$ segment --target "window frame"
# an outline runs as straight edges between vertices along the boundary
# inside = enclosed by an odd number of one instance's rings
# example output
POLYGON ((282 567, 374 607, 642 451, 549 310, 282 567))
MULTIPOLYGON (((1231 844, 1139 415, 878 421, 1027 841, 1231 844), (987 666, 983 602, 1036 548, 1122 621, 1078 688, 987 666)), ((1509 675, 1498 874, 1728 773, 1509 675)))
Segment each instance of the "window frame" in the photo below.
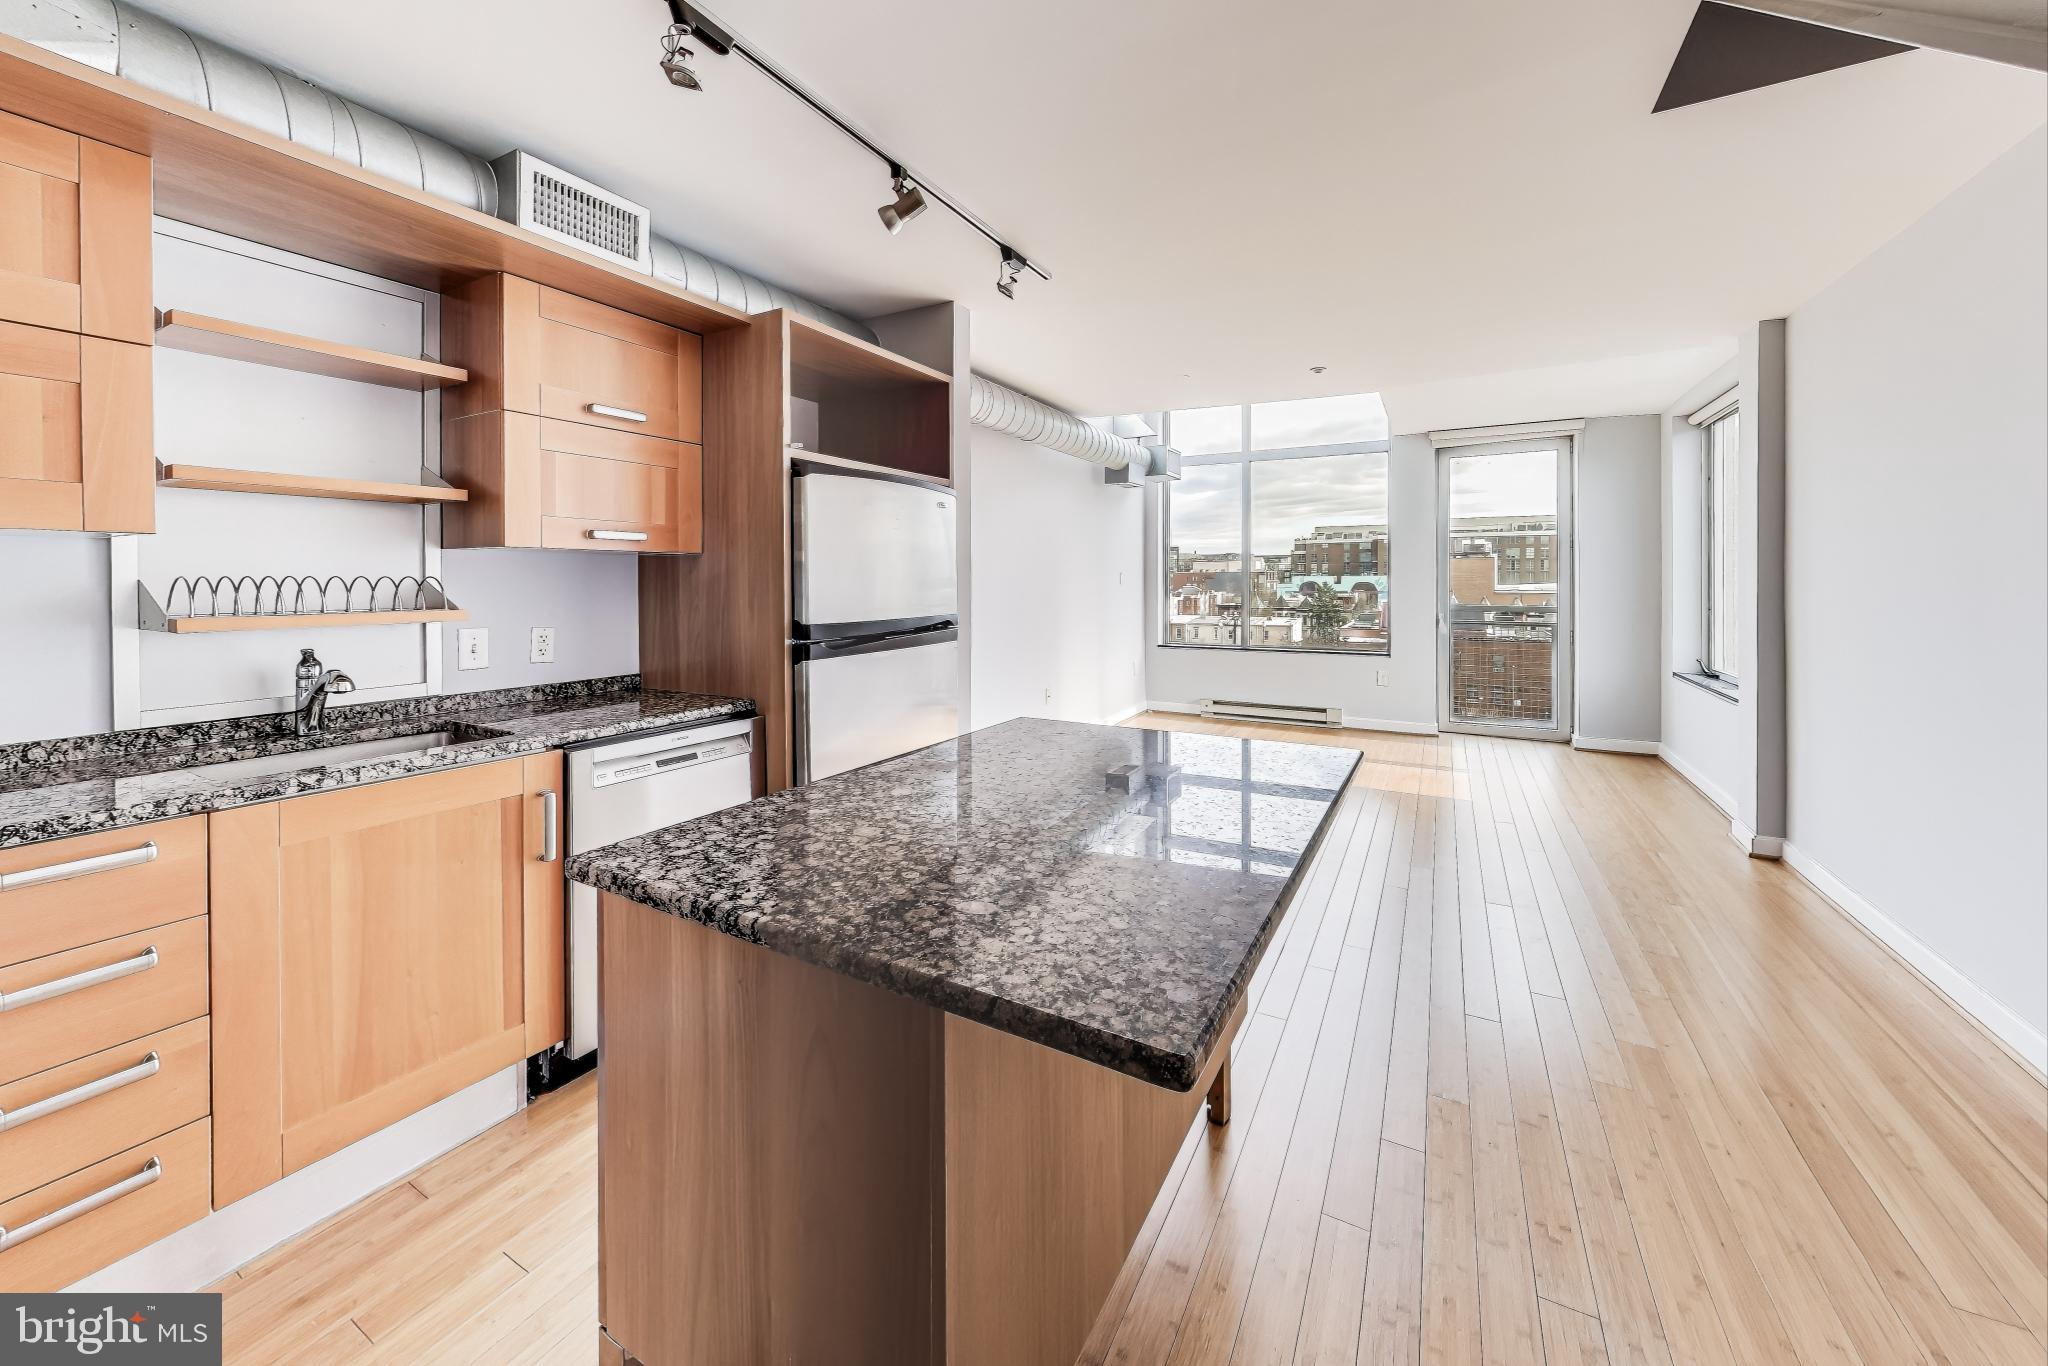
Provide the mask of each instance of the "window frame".
MULTIPOLYGON (((1236 465, 1239 469, 1240 518, 1238 551, 1245 603, 1249 603, 1252 571, 1252 465, 1272 461, 1350 455, 1386 455, 1389 482, 1387 560, 1392 565, 1392 437, 1256 451, 1252 450, 1252 404, 1239 404, 1239 450, 1182 457, 1183 468, 1236 465)), ((1251 644, 1241 614, 1238 644, 1210 644, 1169 641, 1172 564, 1172 481, 1163 482, 1159 513, 1160 615, 1156 646, 1169 649, 1241 652, 1280 657, 1314 655, 1372 659, 1388 659, 1394 651, 1392 614, 1385 612, 1387 644, 1383 649, 1368 650, 1309 646, 1283 647, 1251 644)), ((1173 412, 1163 413, 1161 440, 1172 446, 1173 412)))
MULTIPOLYGON (((1736 449, 1731 453, 1734 460, 1740 461, 1740 402, 1732 398, 1717 404, 1696 419, 1701 441, 1700 649, 1695 661, 1703 677, 1733 687, 1739 687, 1740 675, 1733 667, 1722 668, 1714 658, 1716 604, 1720 597, 1716 560, 1717 528, 1724 553, 1733 554, 1739 549, 1740 514, 1734 527, 1719 527, 1716 467, 1716 429, 1725 422, 1736 420, 1736 449)), ((1739 648, 1739 642, 1731 641, 1731 648, 1739 648)))

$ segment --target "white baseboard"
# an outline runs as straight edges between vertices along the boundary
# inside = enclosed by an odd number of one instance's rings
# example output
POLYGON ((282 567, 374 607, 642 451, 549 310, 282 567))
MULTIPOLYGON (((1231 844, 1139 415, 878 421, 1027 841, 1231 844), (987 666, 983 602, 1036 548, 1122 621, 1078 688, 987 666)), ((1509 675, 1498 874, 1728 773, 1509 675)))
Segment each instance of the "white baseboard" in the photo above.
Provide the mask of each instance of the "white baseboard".
POLYGON ((1595 737, 1573 734, 1571 741, 1572 748, 1579 750, 1645 755, 1657 755, 1661 751, 1658 742, 1627 739, 1595 737))
MULTIPOLYGON (((1345 715, 1342 728, 1394 733, 1435 736, 1440 732, 1434 724, 1362 718, 1345 715)), ((1177 702, 1149 701, 1141 709, 1179 714, 1199 715, 1202 709, 1198 704, 1177 702)), ((1320 729, 1323 727, 1307 727, 1311 729, 1320 729)))
POLYGON ((1676 772, 1725 815, 1735 819, 1736 806, 1732 798, 1704 775, 1667 746, 1659 745, 1656 751, 1659 758, 1676 772))
POLYGON ((73 1292, 162 1293, 198 1291, 275 1246, 405 1176, 516 1112, 524 1103, 525 1067, 522 1062, 500 1071, 153 1243, 72 1285, 73 1292))
POLYGON ((1105 725, 1117 725, 1147 710, 1150 705, 1142 702, 1105 718, 1099 723, 1105 725))
POLYGON ((1782 858, 1785 845, 1783 837, 1760 835, 1737 818, 1731 817, 1729 833, 1735 844, 1751 857, 1775 860, 1782 858))
POLYGON ((2048 1036, 1974 983, 1923 942, 1852 890, 1830 871, 1795 845, 1785 844, 1783 861, 1813 888, 1926 981, 1960 1011, 2038 1075, 2048 1073, 2048 1036))

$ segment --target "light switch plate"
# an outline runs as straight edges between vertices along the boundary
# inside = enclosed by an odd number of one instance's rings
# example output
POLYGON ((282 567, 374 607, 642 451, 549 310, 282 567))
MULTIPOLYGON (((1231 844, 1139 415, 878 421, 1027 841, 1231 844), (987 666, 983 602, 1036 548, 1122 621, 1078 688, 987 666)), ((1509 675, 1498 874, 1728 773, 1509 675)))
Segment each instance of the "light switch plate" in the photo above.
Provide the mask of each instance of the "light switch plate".
POLYGON ((1384 669, 1379 669, 1376 673, 1376 684, 1383 687, 1390 685, 1391 679, 1390 670, 1384 669))
POLYGON ((489 667, 488 633, 487 628, 459 628, 457 632, 457 668, 464 671, 485 669, 489 667))
POLYGON ((555 658, 555 628, 549 626, 532 628, 529 659, 531 663, 553 663, 555 658))

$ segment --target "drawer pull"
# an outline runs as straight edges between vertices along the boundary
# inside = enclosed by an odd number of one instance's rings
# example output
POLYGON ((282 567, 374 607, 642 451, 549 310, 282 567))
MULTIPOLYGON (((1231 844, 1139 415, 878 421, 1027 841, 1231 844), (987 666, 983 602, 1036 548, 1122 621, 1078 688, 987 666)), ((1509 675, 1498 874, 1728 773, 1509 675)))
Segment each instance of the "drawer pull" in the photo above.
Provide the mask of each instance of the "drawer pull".
POLYGON ((155 967, 159 960, 158 949, 153 945, 135 957, 33 986, 0 993, 0 1013, 22 1008, 81 990, 123 978, 155 967))
POLYGON ((541 793, 543 829, 540 862, 555 862, 560 858, 558 825, 559 813, 559 798, 556 791, 546 790, 541 793))
POLYGON ((51 1230, 156 1182, 162 1174, 162 1165, 157 1157, 151 1157, 136 1174, 15 1228, 0 1225, 0 1252, 5 1252, 51 1230))
POLYGON ((76 877, 149 863, 156 859, 159 849, 154 841, 148 841, 138 848, 107 853, 49 865, 0 874, 0 892, 18 890, 76 877))
POLYGON ((0 1108, 0 1132, 11 1130, 70 1107, 156 1075, 160 1069, 160 1054, 152 1050, 140 1063, 13 1110, 0 1108))
POLYGON ((649 421, 648 413, 616 406, 598 403, 585 404, 585 410, 593 415, 638 423, 645 423, 649 421))
POLYGON ((604 541, 640 542, 649 540, 649 533, 640 531, 629 531, 588 529, 585 533, 586 537, 593 540, 604 541))

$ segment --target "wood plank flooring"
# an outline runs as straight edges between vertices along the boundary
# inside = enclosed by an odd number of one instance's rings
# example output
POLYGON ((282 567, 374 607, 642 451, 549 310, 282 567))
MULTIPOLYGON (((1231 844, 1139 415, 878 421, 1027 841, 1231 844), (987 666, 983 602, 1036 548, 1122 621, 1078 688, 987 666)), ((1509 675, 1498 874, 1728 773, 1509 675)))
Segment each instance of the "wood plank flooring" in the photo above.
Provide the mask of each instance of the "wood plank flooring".
MULTIPOLYGON (((1090 1366, 1357 1366, 1390 1362, 1576 1366, 1924 1363, 1928 1366, 2039 1366, 2048 1355, 2048 1089, 1785 868, 1741 856, 1717 811, 1658 761, 1521 742, 1227 725, 1153 714, 1134 725, 1356 747, 1366 755, 1292 913, 1260 968, 1234 1052, 1234 1122, 1219 1130, 1197 1122, 1081 1359, 1090 1366)), ((594 1085, 582 1080, 223 1282, 229 1361, 580 1362, 596 1359, 594 1085)))

